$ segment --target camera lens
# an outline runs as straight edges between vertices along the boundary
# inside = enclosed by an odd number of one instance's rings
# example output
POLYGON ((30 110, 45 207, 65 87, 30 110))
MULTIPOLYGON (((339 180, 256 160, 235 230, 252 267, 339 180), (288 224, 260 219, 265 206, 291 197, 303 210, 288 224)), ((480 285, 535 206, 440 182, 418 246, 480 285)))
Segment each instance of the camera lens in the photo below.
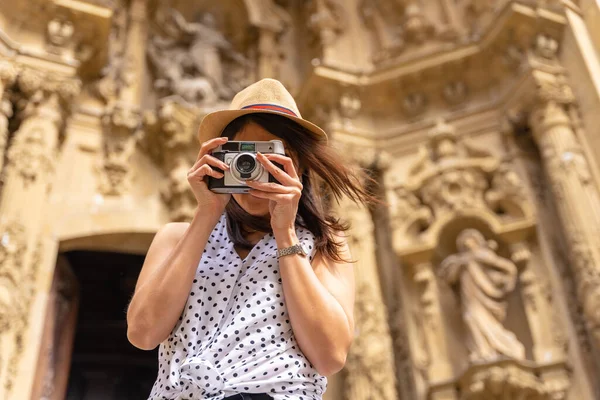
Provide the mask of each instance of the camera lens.
POLYGON ((236 169, 242 174, 248 174, 252 172, 256 167, 256 162, 255 158, 248 154, 243 154, 238 157, 238 158, 236 162, 236 169))

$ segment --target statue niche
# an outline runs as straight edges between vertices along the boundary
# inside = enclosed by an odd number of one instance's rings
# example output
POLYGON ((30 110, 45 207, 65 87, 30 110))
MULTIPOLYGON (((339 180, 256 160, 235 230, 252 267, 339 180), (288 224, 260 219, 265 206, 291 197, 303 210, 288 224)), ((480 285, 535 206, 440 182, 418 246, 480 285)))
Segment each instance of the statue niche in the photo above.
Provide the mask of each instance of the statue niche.
POLYGON ((458 253, 447 256, 440 265, 439 275, 449 284, 458 288, 463 318, 469 333, 467 343, 471 362, 489 362, 505 357, 520 360, 525 359, 525 352, 523 344, 517 339, 515 335, 503 326, 506 314, 508 296, 514 291, 517 280, 518 272, 517 267, 512 261, 500 256, 496 253, 497 246, 495 242, 486 240, 482 234, 477 229, 465 229, 458 236, 456 241, 458 253))
POLYGON ((180 12, 174 9, 161 8, 157 12, 156 18, 164 33, 152 36, 148 45, 148 57, 154 69, 155 75, 154 87, 161 97, 173 95, 181 97, 184 101, 195 106, 211 106, 222 100, 228 100, 249 83, 246 73, 249 69, 249 62, 241 53, 237 51, 218 28, 215 16, 209 12, 204 12, 197 22, 188 22, 180 12))

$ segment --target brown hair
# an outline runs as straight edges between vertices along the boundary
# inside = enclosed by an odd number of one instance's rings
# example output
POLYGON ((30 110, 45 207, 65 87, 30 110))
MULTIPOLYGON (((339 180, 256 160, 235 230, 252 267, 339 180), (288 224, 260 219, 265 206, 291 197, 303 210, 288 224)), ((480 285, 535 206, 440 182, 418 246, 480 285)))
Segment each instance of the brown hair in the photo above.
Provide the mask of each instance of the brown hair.
MULTIPOLYGON (((336 261, 345 261, 340 256, 341 244, 334 239, 338 232, 346 232, 349 228, 349 224, 327 213, 325 205, 327 191, 338 201, 344 194, 355 202, 364 204, 378 202, 369 192, 363 183, 373 181, 364 171, 350 169, 330 146, 316 138, 310 131, 288 118, 268 113, 254 113, 238 117, 226 126, 221 135, 233 140, 236 134, 249 123, 254 122, 269 132, 285 141, 287 145, 298 157, 303 188, 295 224, 309 230, 316 237, 315 248, 336 261), (319 187, 324 185, 325 192, 319 187)), ((226 208, 228 233, 235 245, 248 249, 254 246, 246 240, 244 235, 251 231, 272 232, 269 219, 248 214, 232 197, 226 208)))

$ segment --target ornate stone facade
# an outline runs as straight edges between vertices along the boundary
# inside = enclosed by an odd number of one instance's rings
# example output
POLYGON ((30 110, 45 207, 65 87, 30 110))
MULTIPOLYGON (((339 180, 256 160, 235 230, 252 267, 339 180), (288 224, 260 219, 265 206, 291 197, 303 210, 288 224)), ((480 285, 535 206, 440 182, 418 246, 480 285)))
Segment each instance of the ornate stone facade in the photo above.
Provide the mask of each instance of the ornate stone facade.
POLYGON ((194 134, 204 114, 226 107, 238 89, 263 77, 279 78, 295 95, 303 115, 326 129, 334 146, 356 167, 368 170, 377 181, 382 203, 369 209, 346 203, 330 206, 352 224, 350 244, 356 262, 356 336, 344 370, 331 378, 325 400, 440 400, 513 399, 592 400, 600 397, 600 153, 595 130, 600 120, 600 44, 598 32, 600 9, 595 1, 355 0, 225 0, 221 1, 99 0, 24 0, 0 4, 0 399, 65 398, 77 309, 77 281, 62 253, 72 249, 144 254, 157 230, 168 221, 189 221, 196 205, 185 176, 199 149, 194 134))

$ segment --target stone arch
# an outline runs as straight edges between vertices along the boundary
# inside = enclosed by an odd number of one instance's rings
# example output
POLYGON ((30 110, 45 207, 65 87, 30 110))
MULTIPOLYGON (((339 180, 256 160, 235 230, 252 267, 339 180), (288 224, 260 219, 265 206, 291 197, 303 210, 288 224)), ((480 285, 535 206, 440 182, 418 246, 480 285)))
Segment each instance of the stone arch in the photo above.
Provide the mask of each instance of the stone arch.
POLYGON ((71 237, 62 239, 59 243, 59 253, 76 250, 103 251, 115 252, 144 255, 147 251, 154 237, 156 232, 150 231, 122 230, 124 231, 113 231, 99 232, 97 231, 84 233, 71 237))

